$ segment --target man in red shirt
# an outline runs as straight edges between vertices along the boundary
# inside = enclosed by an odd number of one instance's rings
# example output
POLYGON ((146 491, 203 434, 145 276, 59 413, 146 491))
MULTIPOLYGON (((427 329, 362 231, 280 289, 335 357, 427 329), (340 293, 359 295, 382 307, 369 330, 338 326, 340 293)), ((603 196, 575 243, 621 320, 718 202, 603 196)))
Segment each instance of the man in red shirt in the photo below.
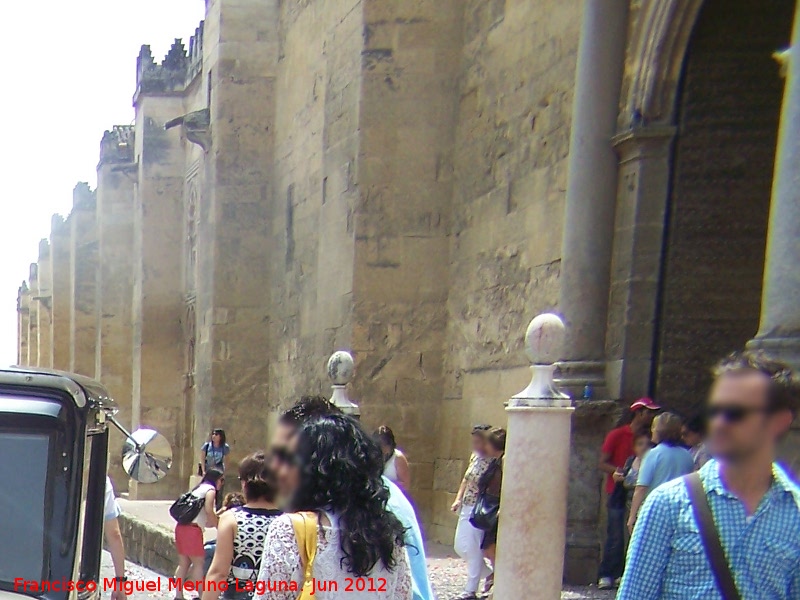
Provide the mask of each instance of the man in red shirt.
MULTIPOLYGON (((612 477, 614 473, 621 470, 629 458, 634 455, 633 444, 635 433, 648 430, 656 411, 660 408, 649 398, 640 398, 629 407, 634 416, 630 423, 616 428, 608 433, 602 446, 599 464, 600 470, 607 474, 605 489, 608 496, 612 495, 617 484, 612 477)), ((607 514, 607 536, 599 572, 599 589, 609 589, 618 584, 623 572, 624 564, 624 543, 625 509, 609 504, 607 514)))

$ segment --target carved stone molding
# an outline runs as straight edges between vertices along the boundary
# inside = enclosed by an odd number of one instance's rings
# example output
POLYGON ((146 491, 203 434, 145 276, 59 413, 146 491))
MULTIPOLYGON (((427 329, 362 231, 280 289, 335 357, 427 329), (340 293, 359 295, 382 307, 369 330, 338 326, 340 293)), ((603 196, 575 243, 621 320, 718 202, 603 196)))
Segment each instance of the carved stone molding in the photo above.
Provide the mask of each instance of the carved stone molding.
POLYGON ((693 28, 704 0, 644 0, 641 4, 639 16, 631 35, 626 62, 629 83, 623 93, 622 103, 623 109, 620 115, 619 124, 621 130, 640 125, 672 124, 675 112, 675 103, 685 56, 693 28))

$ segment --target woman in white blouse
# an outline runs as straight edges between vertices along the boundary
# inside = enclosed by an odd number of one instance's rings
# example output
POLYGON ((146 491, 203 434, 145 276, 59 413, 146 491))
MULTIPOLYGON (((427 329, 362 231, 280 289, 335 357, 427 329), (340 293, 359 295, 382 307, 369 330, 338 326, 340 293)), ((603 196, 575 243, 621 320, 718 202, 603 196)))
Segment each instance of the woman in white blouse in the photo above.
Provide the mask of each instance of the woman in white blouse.
MULTIPOLYGON (((290 442, 288 455, 279 470, 282 488, 292 491, 291 506, 294 511, 315 512, 319 523, 316 539, 316 552, 311 569, 314 597, 320 600, 410 600, 412 596, 412 579, 406 550, 403 545, 404 529, 399 520, 386 509, 388 491, 382 480, 383 462, 381 450, 372 437, 352 418, 342 415, 332 415, 316 419, 304 425, 290 442)), ((267 535, 256 590, 256 600, 296 600, 303 583, 305 569, 290 515, 286 514, 274 520, 267 535)))

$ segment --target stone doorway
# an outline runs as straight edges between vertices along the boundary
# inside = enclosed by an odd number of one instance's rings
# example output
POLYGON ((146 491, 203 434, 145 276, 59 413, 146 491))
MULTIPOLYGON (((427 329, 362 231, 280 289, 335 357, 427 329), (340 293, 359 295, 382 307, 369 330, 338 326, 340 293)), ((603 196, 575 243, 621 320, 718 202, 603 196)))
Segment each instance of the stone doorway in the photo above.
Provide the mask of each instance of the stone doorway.
POLYGON ((768 215, 781 102, 785 84, 771 53, 788 45, 796 0, 777 0, 765 3, 748 0, 709 0, 704 3, 689 41, 677 102, 677 132, 674 149, 657 313, 651 391, 664 406, 688 412, 706 397, 710 379, 709 367, 722 355, 744 346, 758 329, 768 215))

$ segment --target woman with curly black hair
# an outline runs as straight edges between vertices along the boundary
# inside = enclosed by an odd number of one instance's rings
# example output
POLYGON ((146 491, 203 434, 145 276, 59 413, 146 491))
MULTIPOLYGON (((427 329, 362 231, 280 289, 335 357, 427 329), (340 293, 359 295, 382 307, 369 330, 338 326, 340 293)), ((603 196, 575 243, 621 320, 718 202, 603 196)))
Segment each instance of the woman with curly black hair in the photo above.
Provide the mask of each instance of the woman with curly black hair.
POLYGON ((382 480, 383 460, 380 447, 358 422, 344 415, 329 415, 307 422, 290 441, 288 453, 279 474, 285 487, 292 489, 291 507, 296 513, 275 518, 268 532, 256 589, 256 600, 297 600, 300 589, 320 600, 350 599, 359 600, 411 600, 412 582, 407 553, 403 546, 404 528, 400 522, 386 507, 389 494, 382 480))

